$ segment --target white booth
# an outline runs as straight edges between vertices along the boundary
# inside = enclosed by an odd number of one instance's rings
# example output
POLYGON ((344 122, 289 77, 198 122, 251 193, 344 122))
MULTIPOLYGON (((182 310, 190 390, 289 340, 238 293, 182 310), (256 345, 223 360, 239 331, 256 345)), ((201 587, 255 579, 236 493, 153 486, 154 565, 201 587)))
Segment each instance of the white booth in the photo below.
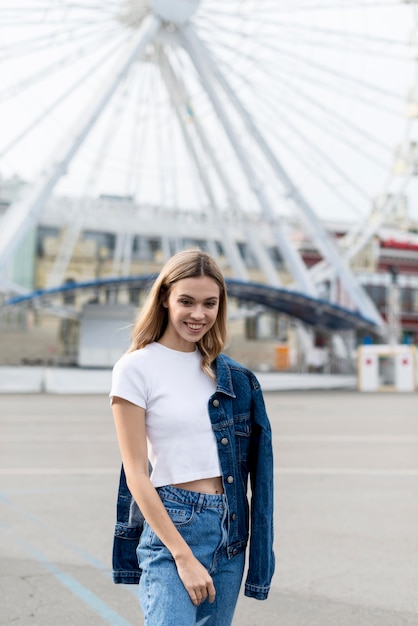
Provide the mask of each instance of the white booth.
POLYGON ((86 304, 83 309, 80 319, 80 327, 78 353, 78 365, 82 367, 111 368, 128 348, 131 342, 131 331, 136 312, 135 307, 130 305, 86 304))
POLYGON ((417 382, 416 375, 416 350, 414 346, 404 345, 363 345, 358 347, 358 390, 366 392, 388 391, 403 392, 410 392, 415 391, 417 382))

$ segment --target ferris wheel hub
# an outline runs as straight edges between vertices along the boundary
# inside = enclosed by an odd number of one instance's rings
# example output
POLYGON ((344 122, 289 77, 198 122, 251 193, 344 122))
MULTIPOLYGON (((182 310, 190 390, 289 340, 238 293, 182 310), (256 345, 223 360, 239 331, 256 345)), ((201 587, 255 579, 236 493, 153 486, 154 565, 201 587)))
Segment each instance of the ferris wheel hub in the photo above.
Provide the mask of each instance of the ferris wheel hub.
POLYGON ((148 3, 156 15, 165 21, 168 21, 179 26, 180 26, 188 22, 195 12, 200 4, 200 0, 148 0, 148 3))

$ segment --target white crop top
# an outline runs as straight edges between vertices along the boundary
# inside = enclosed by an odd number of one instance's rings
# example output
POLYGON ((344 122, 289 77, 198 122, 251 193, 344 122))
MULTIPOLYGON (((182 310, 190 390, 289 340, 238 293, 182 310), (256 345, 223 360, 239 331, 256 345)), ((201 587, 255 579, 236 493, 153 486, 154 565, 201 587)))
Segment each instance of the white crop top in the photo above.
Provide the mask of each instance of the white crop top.
POLYGON ((141 349, 124 355, 115 365, 113 371, 110 397, 118 396, 144 408, 146 412, 146 426, 149 460, 153 468, 151 476, 152 483, 156 487, 213 477, 222 475, 219 460, 216 441, 211 425, 208 410, 208 401, 216 388, 215 382, 208 377, 201 369, 201 354, 197 348, 195 352, 182 352, 170 349, 158 343, 154 342, 141 349))

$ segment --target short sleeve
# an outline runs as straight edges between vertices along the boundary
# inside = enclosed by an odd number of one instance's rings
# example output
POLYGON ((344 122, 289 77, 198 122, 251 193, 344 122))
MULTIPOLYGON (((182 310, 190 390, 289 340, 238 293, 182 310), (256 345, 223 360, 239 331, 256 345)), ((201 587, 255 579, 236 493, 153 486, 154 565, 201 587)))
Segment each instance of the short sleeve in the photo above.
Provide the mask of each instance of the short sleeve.
POLYGON ((112 372, 112 379, 111 390, 109 395, 111 404, 114 396, 117 396, 145 409, 147 408, 147 387, 146 380, 144 375, 145 367, 141 367, 141 360, 138 356, 137 351, 124 355, 115 365, 112 372))

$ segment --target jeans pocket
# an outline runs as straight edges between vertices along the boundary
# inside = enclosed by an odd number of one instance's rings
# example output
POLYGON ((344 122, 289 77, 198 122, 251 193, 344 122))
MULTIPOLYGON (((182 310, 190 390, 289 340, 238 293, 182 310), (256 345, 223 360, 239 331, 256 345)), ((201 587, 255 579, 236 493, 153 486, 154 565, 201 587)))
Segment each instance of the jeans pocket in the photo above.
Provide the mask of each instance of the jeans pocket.
POLYGON ((166 502, 162 501, 165 507, 170 518, 176 527, 181 527, 189 524, 192 522, 194 515, 194 507, 189 505, 182 505, 178 503, 166 502))
MULTIPOLYGON (((194 507, 189 505, 184 505, 184 509, 182 504, 169 502, 167 503, 163 501, 164 505, 170 518, 177 529, 182 533, 182 529, 186 529, 193 525, 192 524, 195 517, 194 512, 194 507)), ((144 539, 143 544, 148 546, 148 547, 160 549, 165 546, 158 536, 149 525, 145 523, 146 532, 143 533, 144 539)), ((188 534, 187 530, 184 531, 188 534)))

